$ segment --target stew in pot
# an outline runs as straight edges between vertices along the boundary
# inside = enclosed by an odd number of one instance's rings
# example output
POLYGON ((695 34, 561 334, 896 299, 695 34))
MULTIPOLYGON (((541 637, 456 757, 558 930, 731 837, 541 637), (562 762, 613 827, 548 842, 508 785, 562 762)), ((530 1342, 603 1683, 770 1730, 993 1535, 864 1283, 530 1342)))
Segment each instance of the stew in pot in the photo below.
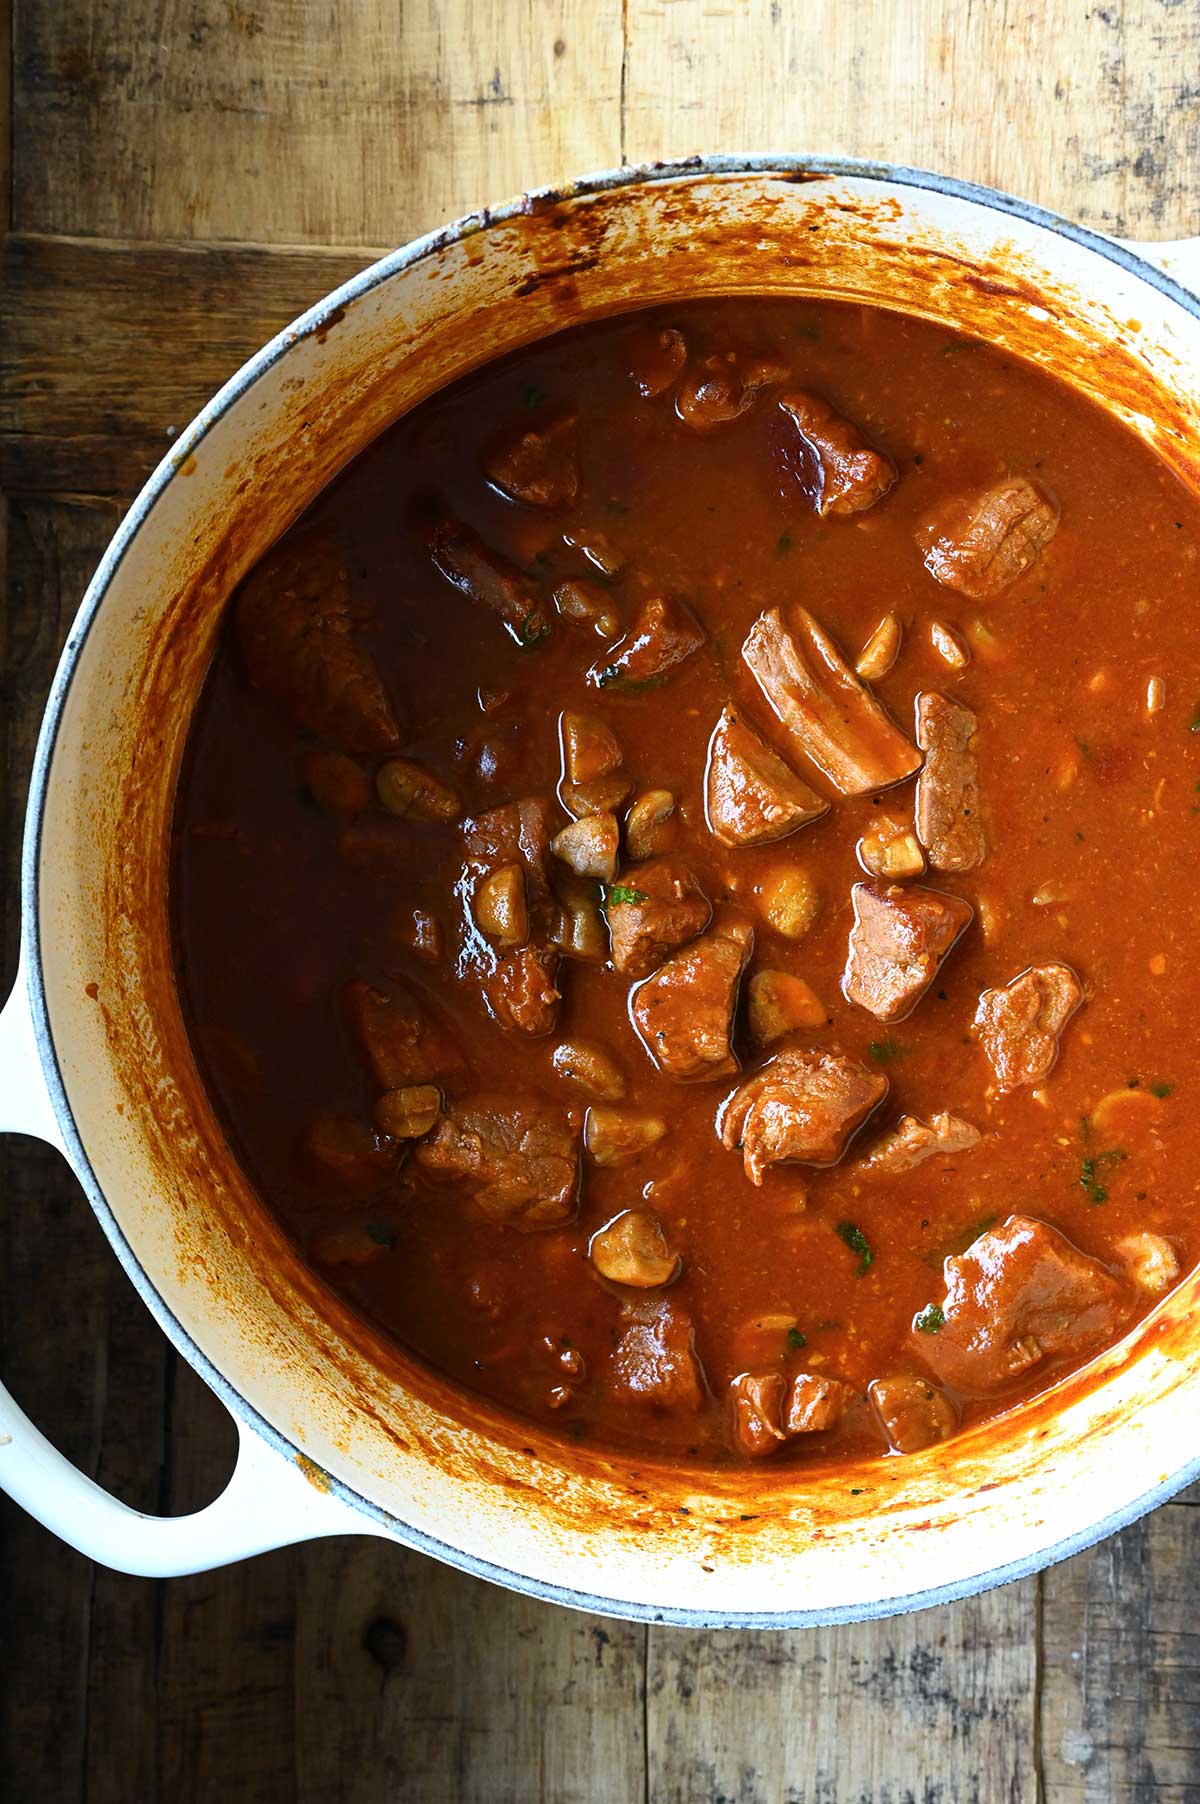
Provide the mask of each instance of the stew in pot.
POLYGON ((1038 368, 927 322, 851 305, 731 298, 601 321, 487 366, 413 410, 350 467, 248 577, 234 600, 192 731, 177 803, 173 904, 179 982, 199 1062, 245 1168, 306 1259, 381 1330, 461 1385, 574 1436, 683 1461, 830 1461, 919 1450, 1029 1398, 1116 1341, 1191 1267, 1200 1249, 1200 1103, 1193 1040, 1200 1007, 1192 862, 1200 850, 1200 505, 1146 443, 1038 368))

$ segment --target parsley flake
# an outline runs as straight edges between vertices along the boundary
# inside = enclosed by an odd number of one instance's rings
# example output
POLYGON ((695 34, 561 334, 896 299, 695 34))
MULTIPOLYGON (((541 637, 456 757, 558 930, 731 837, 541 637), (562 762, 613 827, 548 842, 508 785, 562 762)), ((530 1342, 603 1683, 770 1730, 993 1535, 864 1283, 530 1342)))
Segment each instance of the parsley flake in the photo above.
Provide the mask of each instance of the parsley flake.
POLYGON ((896 1041, 890 1038, 883 1041, 874 1041, 870 1043, 869 1050, 870 1055, 877 1063, 884 1064, 891 1063, 902 1054, 904 1048, 896 1041))
POLYGON ((789 1351, 801 1351, 807 1344, 807 1337, 793 1324, 788 1328, 786 1336, 787 1347, 789 1351))
POLYGON ((945 1316, 942 1307, 934 1303, 929 1303, 913 1317, 913 1329, 926 1334, 936 1334, 944 1326, 945 1316))
POLYGON ((548 398, 546 392, 536 385, 531 383, 521 384, 520 393, 521 399, 526 407, 535 408, 542 406, 548 398))
POLYGON ((606 886, 604 897, 604 908, 616 904, 635 904, 648 900, 648 894, 630 885, 618 883, 606 886))
POLYGON ((873 1263, 874 1254, 862 1230, 855 1224, 845 1220, 837 1225, 837 1233, 851 1251, 859 1256, 858 1276, 864 1276, 873 1263))

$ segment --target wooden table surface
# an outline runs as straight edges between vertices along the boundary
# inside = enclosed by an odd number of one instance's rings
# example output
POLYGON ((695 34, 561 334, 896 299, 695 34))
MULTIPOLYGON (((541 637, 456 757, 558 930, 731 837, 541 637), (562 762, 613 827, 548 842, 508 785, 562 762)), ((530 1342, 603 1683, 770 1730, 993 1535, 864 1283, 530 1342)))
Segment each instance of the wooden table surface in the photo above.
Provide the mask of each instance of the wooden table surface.
MULTIPOLYGON (((6 986, 15 967, 21 808, 37 723, 59 646, 98 555, 141 479, 200 403, 271 332, 373 254, 464 210, 579 171, 702 149, 823 149, 928 165, 1018 191, 1088 224, 1135 237, 1181 236, 1200 229, 1200 0, 583 0, 15 0, 0 35, 0 224, 5 274, 0 333, 0 549, 8 602, 0 624, 0 914, 6 986)), ((1200 1802, 1200 1514, 1186 1497, 1068 1564, 973 1601, 875 1625, 796 1633, 695 1633, 606 1622, 523 1600, 399 1550, 355 1540, 298 1549, 171 1584, 133 1581, 90 1566, 7 1505, 0 1509, 0 1798, 19 1804, 635 1804, 989 1804, 1001 1800, 1200 1802)), ((20 1400, 86 1470, 140 1508, 181 1512, 209 1500, 228 1471, 234 1439, 220 1409, 147 1320, 70 1178, 43 1148, 0 1141, 0 1369, 20 1400)))

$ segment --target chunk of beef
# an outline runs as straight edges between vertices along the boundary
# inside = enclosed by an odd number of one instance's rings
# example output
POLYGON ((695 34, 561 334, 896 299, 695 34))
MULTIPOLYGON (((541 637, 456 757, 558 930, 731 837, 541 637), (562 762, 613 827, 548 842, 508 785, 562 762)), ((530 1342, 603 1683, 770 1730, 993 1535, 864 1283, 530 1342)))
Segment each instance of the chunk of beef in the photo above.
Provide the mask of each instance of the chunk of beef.
POLYGON ((629 348, 629 375, 643 399, 657 398, 671 388, 680 376, 687 358, 687 345, 683 334, 678 329, 641 326, 631 337, 629 348))
POLYGON ((591 1238, 589 1255, 596 1270, 610 1282, 642 1289, 658 1288, 669 1284, 679 1272, 679 1257, 669 1249, 660 1223, 654 1215, 644 1210, 626 1210, 616 1217, 591 1238))
POLYGON ((239 645, 250 681, 301 728, 319 735, 344 752, 367 758, 379 757, 395 747, 398 737, 396 721, 380 674, 370 656, 356 643, 352 631, 354 622, 348 569, 329 540, 311 535, 272 550, 248 576, 237 599, 235 619, 239 645))
POLYGON ((705 634, 689 606, 678 598, 653 596, 644 603, 631 629, 603 660, 588 671, 588 681, 595 687, 620 691, 632 691, 660 681, 675 667, 693 654, 704 642, 705 634))
POLYGON ((764 1372, 743 1372, 731 1381, 730 1392, 732 1439, 736 1450, 749 1457, 759 1457, 775 1452, 785 1439, 782 1418, 784 1403, 785 1381, 783 1373, 777 1370, 764 1372))
POLYGON ((566 709, 559 721, 561 761, 559 796, 565 809, 576 818, 613 811, 625 799, 632 787, 632 781, 624 771, 622 749, 611 729, 595 715, 566 709))
POLYGON ((690 1315, 680 1304, 668 1298, 631 1300, 623 1305, 619 1315, 620 1335, 609 1365, 609 1383, 636 1402, 665 1409, 699 1410, 704 1400, 704 1384, 690 1315))
POLYGON ((470 1184, 474 1202, 488 1219, 524 1230, 552 1227, 569 1219, 575 1212, 578 1182, 578 1147, 564 1114, 537 1098, 481 1095, 453 1107, 440 1118, 435 1134, 417 1144, 413 1156, 420 1169, 436 1179, 470 1184))
POLYGON ((923 692, 917 696, 917 744, 927 756, 917 781, 915 818, 918 837, 935 869, 950 872, 969 870, 981 863, 986 851, 975 757, 971 748, 978 721, 971 710, 937 692, 923 692))
POLYGON ((826 1432, 838 1424, 854 1396, 852 1387, 837 1378, 809 1371, 801 1371, 795 1375, 789 1388, 783 1426, 789 1436, 805 1433, 826 1432))
POLYGON ((554 1031, 558 1023, 561 993, 556 984, 559 961, 559 953, 551 948, 525 945, 498 955, 494 967, 483 975, 483 992, 492 1013, 501 1026, 535 1037, 542 1037, 554 1031))
POLYGON ((945 1440, 956 1430, 957 1416, 949 1398, 925 1379, 907 1374, 899 1374, 873 1381, 868 1388, 868 1397, 892 1450, 905 1454, 912 1453, 945 1440))
POLYGON ((718 1116, 719 1133, 726 1149, 742 1148, 746 1174, 758 1186, 769 1166, 789 1161, 824 1167, 838 1161, 848 1139, 888 1093, 888 1078, 839 1053, 804 1049, 786 1049, 728 1098, 718 1116))
POLYGON ((942 961, 973 916, 972 907, 963 899, 914 885, 903 886, 861 882, 852 887, 854 917, 842 987, 847 999, 889 1023, 908 1014, 934 979, 942 961))
POLYGON ((1028 968, 1003 987, 985 990, 980 997, 972 1028, 991 1064, 1000 1090, 1006 1092, 1023 1085, 1040 1083, 1048 1077, 1056 1062, 1061 1032, 1083 1000, 1083 989, 1074 971, 1068 965, 1056 962, 1028 968))
POLYGON ((824 814, 830 805, 802 782, 734 709, 726 705, 709 742, 706 778, 706 811, 709 828, 717 839, 727 846, 755 845, 780 839, 824 814))
POLYGON ((726 1076, 739 1068, 731 1044, 732 1023, 741 976, 753 948, 754 930, 747 921, 729 914, 686 950, 678 953, 635 989, 630 1004, 631 1017, 652 1060, 665 1075, 682 1082, 726 1076))
POLYGON ((983 1137, 974 1126, 947 1113, 939 1113, 927 1123, 911 1115, 904 1115, 897 1125, 874 1145, 862 1161, 861 1169, 888 1175, 895 1175, 914 1169, 934 1155, 951 1155, 973 1149, 983 1137))
POLYGON ((794 393, 780 398, 780 408, 795 424, 807 452, 804 486, 819 516, 847 516, 867 510, 886 494, 896 480, 896 469, 889 457, 869 447, 853 423, 836 413, 825 399, 812 394, 794 393))
POLYGON ((384 1091, 461 1076, 465 1068, 463 1056, 449 1031, 436 1019, 429 1004, 396 980, 383 987, 355 979, 345 987, 345 1004, 351 1033, 380 1089, 384 1091))
POLYGON ((979 493, 957 499, 937 510, 918 531, 918 546, 923 550, 925 567, 940 583, 978 601, 993 598, 1022 575, 1049 545, 1058 527, 1059 509, 1043 491, 1023 477, 1005 479, 979 493))
POLYGON ((530 427, 495 445, 485 457, 485 472, 490 482, 511 500, 546 509, 572 506, 578 498, 580 490, 576 415, 568 412, 537 427, 530 427))
POLYGON ((433 562, 441 575, 465 596, 497 614, 512 638, 521 646, 531 646, 550 632, 550 620, 537 585, 499 552, 486 545, 475 530, 441 510, 432 511, 422 524, 433 562))
POLYGON ((713 353, 705 358, 685 376, 676 399, 676 410, 682 422, 693 430, 705 431, 738 418, 751 408, 763 390, 786 380, 790 372, 788 366, 777 358, 740 355, 734 352, 713 353))
POLYGON ((649 975, 668 955, 705 930, 712 916, 711 905, 690 870, 673 860, 656 860, 639 865, 634 871, 622 875, 614 888, 617 899, 610 893, 606 908, 614 968, 624 976, 639 978, 649 975))
POLYGON ((743 645, 742 656, 784 731, 790 748, 809 758, 843 795, 854 795, 885 788, 913 774, 922 760, 920 755, 846 663, 835 644, 806 608, 792 608, 787 625, 777 608, 760 615, 743 645))
POLYGON ((945 1296, 941 1304, 943 1322, 935 1334, 913 1332, 913 1345, 941 1381, 966 1394, 985 1394, 1006 1388, 1043 1359, 1067 1356, 1075 1358, 1116 1333, 1129 1308, 1127 1293, 1103 1265, 1083 1254, 1057 1230, 1040 1221, 1014 1214, 1002 1225, 984 1232, 965 1253, 944 1262, 945 1296))
POLYGON ((477 865, 481 876, 505 866, 519 864, 524 868, 530 900, 535 903, 549 896, 547 861, 554 831, 552 806, 544 797, 528 797, 498 807, 464 821, 462 827, 464 847, 468 858, 477 865))

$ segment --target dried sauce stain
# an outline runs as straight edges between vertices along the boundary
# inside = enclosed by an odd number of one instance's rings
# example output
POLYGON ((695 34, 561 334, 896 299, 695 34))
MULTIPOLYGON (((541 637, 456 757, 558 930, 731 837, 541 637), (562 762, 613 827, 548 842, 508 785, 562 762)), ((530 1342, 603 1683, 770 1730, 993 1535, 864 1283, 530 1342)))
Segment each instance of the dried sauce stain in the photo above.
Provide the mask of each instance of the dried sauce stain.
POLYGON ((298 1452, 293 1458, 296 1468, 311 1486, 320 1493, 329 1493, 332 1487, 332 1481, 327 1473, 307 1456, 298 1452))

